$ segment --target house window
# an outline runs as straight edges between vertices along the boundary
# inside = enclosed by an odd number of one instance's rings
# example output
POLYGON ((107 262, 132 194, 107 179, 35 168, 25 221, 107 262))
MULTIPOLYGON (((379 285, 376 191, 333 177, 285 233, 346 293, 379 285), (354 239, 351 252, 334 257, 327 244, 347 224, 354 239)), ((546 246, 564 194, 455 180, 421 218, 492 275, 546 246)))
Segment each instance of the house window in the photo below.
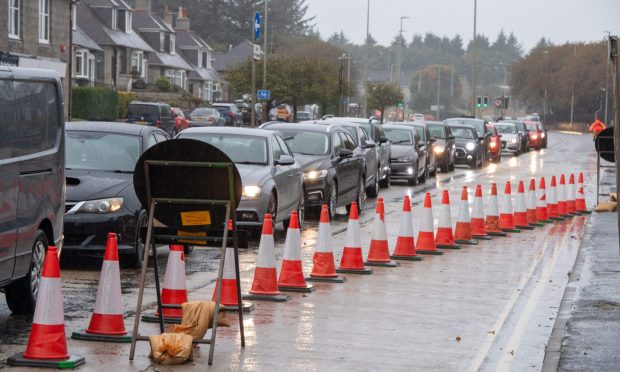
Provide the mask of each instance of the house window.
POLYGON ((173 55, 175 54, 175 36, 176 35, 172 34, 170 36, 170 46, 169 44, 170 49, 169 53, 173 55))
POLYGON ((127 33, 131 33, 132 29, 132 12, 130 11, 126 11, 125 22, 125 32, 127 33))
POLYGON ((126 48, 121 48, 120 51, 120 70, 119 72, 123 74, 127 74, 128 73, 127 69, 128 65, 128 61, 127 50, 126 48))
POLYGON ((75 76, 78 77, 82 77, 84 76, 84 72, 83 67, 85 56, 86 51, 84 50, 77 50, 75 55, 75 76))
POLYGON ((202 99, 205 101, 212 101, 211 90, 212 92, 212 82, 210 81, 203 83, 202 99))
POLYGON ((20 13, 20 0, 8 0, 8 34, 10 38, 19 39, 20 37, 20 20, 21 22, 20 13))
POLYGON ((164 32, 160 32, 160 48, 159 48, 161 52, 164 52, 165 50, 165 38, 166 40, 165 34, 164 32))
POLYGON ((131 70, 132 74, 136 73, 139 77, 144 79, 146 76, 146 61, 144 57, 144 53, 141 51, 133 51, 131 58, 131 70))
POLYGON ((39 42, 44 43, 49 43, 50 39, 49 34, 50 26, 49 21, 50 23, 50 3, 49 5, 50 0, 39 0, 39 42))
POLYGON ((203 63, 203 56, 202 58, 203 52, 199 51, 197 51, 197 67, 199 68, 203 67, 202 61, 203 63))
POLYGON ((95 56, 86 49, 77 49, 75 55, 75 78, 87 79, 92 82, 94 81, 95 73, 95 56))
POLYGON ((113 8, 112 11, 111 27, 113 30, 117 30, 118 26, 117 21, 117 10, 113 8))
POLYGON ((204 65, 206 68, 211 69, 212 69, 212 60, 211 53, 207 52, 208 53, 204 53, 204 59, 205 57, 204 65))

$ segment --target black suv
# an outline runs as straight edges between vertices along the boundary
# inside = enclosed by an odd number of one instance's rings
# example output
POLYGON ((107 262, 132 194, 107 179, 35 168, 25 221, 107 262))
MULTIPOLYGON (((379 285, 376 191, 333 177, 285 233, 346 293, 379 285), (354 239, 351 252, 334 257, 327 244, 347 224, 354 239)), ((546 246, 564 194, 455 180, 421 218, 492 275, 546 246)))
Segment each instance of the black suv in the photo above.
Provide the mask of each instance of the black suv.
MULTIPOLYGON (((211 106, 219 112, 221 117, 224 118, 224 126, 230 126, 237 127, 242 125, 243 121, 243 115, 235 103, 215 103, 211 106)), ((250 118, 251 121, 251 115, 250 118)))
POLYGON ((166 132, 171 136, 175 136, 178 131, 175 124, 175 120, 172 115, 171 107, 165 103, 160 103, 134 101, 129 104, 128 111, 128 122, 137 124, 153 126, 163 129, 166 132))
POLYGON ((475 128, 480 144, 482 144, 484 150, 482 154, 483 155, 482 164, 484 167, 485 162, 490 161, 490 145, 492 132, 488 127, 489 122, 486 120, 475 118, 451 118, 446 120, 443 122, 451 126, 456 125, 463 125, 475 128))

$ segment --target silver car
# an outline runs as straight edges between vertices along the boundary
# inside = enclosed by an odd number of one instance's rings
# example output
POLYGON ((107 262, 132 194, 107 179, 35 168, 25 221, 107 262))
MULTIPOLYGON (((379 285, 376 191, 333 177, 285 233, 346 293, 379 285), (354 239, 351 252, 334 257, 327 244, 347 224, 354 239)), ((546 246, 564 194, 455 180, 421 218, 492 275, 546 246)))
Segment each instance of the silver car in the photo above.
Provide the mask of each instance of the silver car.
POLYGON ((499 122, 501 123, 495 123, 493 124, 501 138, 501 152, 509 152, 514 154, 518 156, 521 150, 521 136, 514 123, 499 122))
POLYGON ((274 221, 274 225, 279 222, 283 222, 286 229, 292 211, 298 212, 300 226, 302 225, 305 211, 303 181, 303 174, 301 168, 283 139, 276 132, 261 129, 222 127, 203 127, 201 128, 189 128, 179 134, 176 138, 186 138, 200 140, 214 146, 224 152, 235 164, 241 176, 243 188, 241 201, 236 212, 237 222, 240 227, 249 230, 258 231, 262 225, 265 213, 270 213, 274 221))

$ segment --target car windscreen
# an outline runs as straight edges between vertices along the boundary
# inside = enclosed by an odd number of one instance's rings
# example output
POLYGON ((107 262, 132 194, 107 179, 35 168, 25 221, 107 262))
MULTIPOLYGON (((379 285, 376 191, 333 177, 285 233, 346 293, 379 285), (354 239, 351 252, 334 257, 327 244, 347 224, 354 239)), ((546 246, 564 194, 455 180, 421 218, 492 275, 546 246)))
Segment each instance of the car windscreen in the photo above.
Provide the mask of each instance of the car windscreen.
POLYGON ((352 137, 357 145, 359 145, 359 141, 357 129, 356 127, 344 126, 344 127, 347 131, 352 137))
POLYGON ((439 124, 428 124, 427 126, 430 132, 432 137, 438 138, 445 139, 445 135, 444 126, 439 124))
POLYGON ((328 136, 324 133, 308 132, 289 130, 279 130, 277 131, 282 136, 293 153, 304 155, 308 155, 317 156, 329 154, 329 145, 328 136))
POLYGON ((372 124, 368 123, 362 123, 363 128, 365 129, 370 136, 373 141, 377 142, 376 136, 375 133, 374 128, 372 128, 372 124))
POLYGON ((411 131, 402 129, 394 129, 383 127, 385 135, 388 139, 393 145, 413 145, 413 141, 411 131))
POLYGON ((191 112, 190 116, 205 116, 212 115, 216 112, 215 111, 214 109, 206 108, 198 108, 191 112))
POLYGON ((66 169, 75 169, 125 172, 133 172, 136 163, 140 155, 141 143, 141 137, 133 135, 113 133, 84 131, 72 131, 66 131, 66 169))
POLYGON ((447 122, 454 124, 465 125, 473 127, 476 131, 479 136, 483 136, 485 132, 484 129, 484 122, 480 120, 466 119, 448 119, 447 122))
POLYGON ((128 108, 128 118, 131 119, 154 120, 157 120, 159 116, 159 111, 158 106, 154 105, 130 104, 128 108))
POLYGON ((414 128, 418 134, 421 140, 426 141, 426 135, 424 128, 419 126, 414 126, 414 128))
POLYGON ((184 131, 179 134, 178 138, 187 138, 199 140, 207 143, 217 148, 223 152, 236 164, 246 164, 267 165, 267 143, 266 138, 257 136, 211 133, 199 133, 195 132, 187 133, 184 131))
POLYGON ((451 127, 452 134, 457 138, 462 139, 474 139, 474 137, 472 129, 467 128, 451 127))
POLYGON ((537 131, 538 129, 538 128, 537 124, 533 123, 531 124, 526 124, 527 129, 530 131, 537 131))
POLYGON ((514 125, 508 124, 495 124, 494 126, 499 134, 516 134, 517 132, 516 128, 514 125))

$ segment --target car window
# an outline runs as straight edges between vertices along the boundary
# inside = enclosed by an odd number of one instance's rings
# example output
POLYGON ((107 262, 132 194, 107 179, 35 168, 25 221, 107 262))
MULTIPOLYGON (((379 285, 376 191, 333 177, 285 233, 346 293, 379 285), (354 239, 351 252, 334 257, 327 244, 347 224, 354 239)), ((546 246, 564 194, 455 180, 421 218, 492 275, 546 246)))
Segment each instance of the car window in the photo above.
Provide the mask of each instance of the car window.
POLYGON ((368 138, 368 136, 364 128, 360 127, 359 130, 359 140, 360 144, 363 143, 367 142, 368 138))
MULTIPOLYGON (((133 172, 136 163, 140 154, 140 137, 131 135, 101 132, 79 131, 66 131, 66 169, 73 169, 98 170, 112 171, 133 172)), ((149 135, 153 140, 154 144, 154 137, 149 135)))
POLYGON ((154 134, 149 134, 147 138, 147 142, 146 149, 147 149, 155 145, 157 142, 156 138, 155 138, 154 134))
POLYGON ((278 130, 278 132, 282 137, 288 146, 289 149, 294 153, 305 155, 326 155, 329 151, 327 134, 315 132, 308 132, 293 130, 278 130))
POLYGON ((376 137, 377 133, 376 132, 373 124, 367 123, 362 124, 363 127, 369 135, 371 139, 376 142, 378 137, 376 137))
POLYGON ((414 137, 416 145, 417 144, 421 141, 421 139, 417 132, 414 132, 414 137))
POLYGON ((198 132, 188 133, 184 131, 179 134, 179 138, 189 138, 202 141, 214 146, 223 152, 235 163, 242 164, 263 165, 267 165, 267 138, 255 136, 247 135, 219 134, 211 133, 196 133, 198 132))
POLYGON ((14 94, 11 80, 0 80, 0 160, 11 158, 13 155, 12 143, 17 132, 16 117, 16 112, 14 94))
POLYGON ((377 132, 376 137, 378 139, 379 139, 383 136, 385 136, 384 132, 380 125, 378 124, 374 124, 375 127, 377 132))
POLYGON ((340 135, 341 139, 343 143, 344 148, 348 149, 349 150, 355 150, 356 146, 355 142, 351 136, 347 133, 341 132, 340 135))
POLYGON ((166 105, 162 105, 161 108, 161 116, 164 117, 169 118, 167 117, 172 117, 172 115, 171 111, 170 106, 166 105))
POLYGON ((445 130, 445 126, 443 125, 438 124, 432 125, 434 124, 430 124, 426 126, 429 130, 431 136, 437 138, 445 139, 446 138, 446 134, 444 134, 445 130))
POLYGON ((343 148, 342 141, 340 138, 339 133, 334 133, 332 136, 332 146, 334 150, 334 154, 337 156, 339 155, 342 148, 343 148))
POLYGON ((150 104, 130 104, 128 110, 128 119, 135 119, 141 118, 142 120, 146 120, 153 121, 159 119, 159 110, 157 106, 150 104))
POLYGON ((412 136, 410 130, 400 129, 391 129, 385 128, 384 131, 385 135, 388 139, 393 145, 412 145, 412 136))
POLYGON ((425 136, 424 128, 419 126, 414 126, 415 129, 418 134, 422 140, 425 140, 426 137, 425 136))
POLYGON ((425 130, 425 134, 426 138, 430 138, 432 137, 429 130, 428 129, 427 127, 425 130))
POLYGON ((351 136, 353 139, 355 143, 359 143, 359 139, 357 133, 357 128, 355 127, 346 126, 344 127, 351 136))
POLYGON ((468 128, 453 128, 455 127, 451 128, 453 133, 456 138, 465 139, 474 139, 474 134, 475 130, 468 128))
POLYGON ((284 153, 282 149, 275 136, 276 135, 272 136, 272 158, 274 162, 280 159, 280 156, 284 153))
POLYGON ((280 136, 277 136, 275 137, 279 144, 284 154, 288 155, 293 156, 291 152, 291 151, 286 143, 280 136))
POLYGON ((515 125, 509 124, 496 124, 495 127, 498 133, 509 134, 516 134, 517 132, 515 125))

